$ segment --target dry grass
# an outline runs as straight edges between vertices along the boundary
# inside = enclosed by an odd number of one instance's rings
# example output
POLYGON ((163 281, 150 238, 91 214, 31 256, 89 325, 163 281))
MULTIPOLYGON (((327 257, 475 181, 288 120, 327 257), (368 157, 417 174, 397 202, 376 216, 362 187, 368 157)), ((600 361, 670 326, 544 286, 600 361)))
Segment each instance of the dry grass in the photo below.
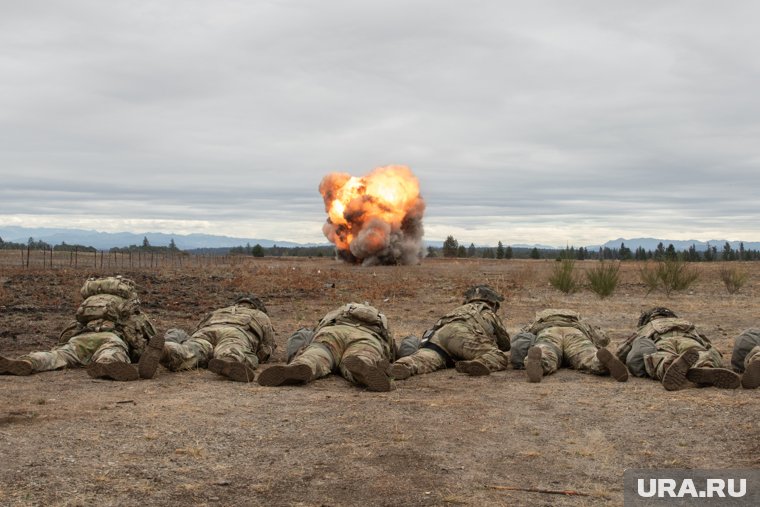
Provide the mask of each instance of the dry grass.
MULTIPOLYGON (((512 370, 472 379, 447 370, 402 381, 392 393, 368 393, 333 375, 304 387, 267 388, 225 381, 205 370, 173 374, 161 369, 154 380, 129 383, 94 382, 81 370, 53 372, 22 378, 1 377, 0 430, 4 467, 0 467, 0 499, 9 505, 64 504, 237 505, 433 505, 437 504, 498 505, 622 505, 622 475, 625 467, 750 468, 756 465, 758 398, 754 392, 695 389, 669 393, 651 380, 633 379, 625 384, 564 369, 538 384, 527 384, 524 372, 512 370), (520 485, 575 490, 594 495, 591 499, 491 490, 485 484, 520 485)), ((693 265, 700 275, 687 293, 649 293, 639 277, 640 262, 621 262, 617 290, 604 300, 585 292, 563 295, 548 285, 555 261, 438 259, 417 266, 361 268, 326 260, 263 258, 226 264, 123 272, 139 283, 141 300, 161 332, 170 327, 193 328, 207 310, 224 305, 241 292, 256 292, 269 308, 279 346, 272 361, 283 362, 285 339, 297 328, 314 324, 324 313, 350 300, 368 300, 385 312, 398 339, 411 331, 418 335, 459 302, 467 286, 487 282, 506 294, 502 314, 512 335, 546 307, 572 308, 609 333, 614 343, 631 333, 641 310, 663 304, 696 323, 724 355, 730 354, 733 338, 748 327, 757 326, 756 302, 760 263, 745 263, 750 276, 740 292, 726 296, 719 263, 693 265)), ((5 307, 0 314, 0 353, 11 355, 49 348, 79 303, 78 288, 91 270, 10 268, 3 268, 5 307)), ((592 269, 599 261, 576 261, 578 271, 592 269)))

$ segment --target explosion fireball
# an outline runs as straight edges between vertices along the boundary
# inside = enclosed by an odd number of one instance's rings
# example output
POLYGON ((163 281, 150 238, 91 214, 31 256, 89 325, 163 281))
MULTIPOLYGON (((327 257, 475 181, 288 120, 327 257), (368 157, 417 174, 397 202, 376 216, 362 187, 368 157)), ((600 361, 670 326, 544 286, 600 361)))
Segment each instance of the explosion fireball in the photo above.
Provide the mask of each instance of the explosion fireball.
POLYGON ((390 264, 417 264, 421 258, 423 229, 422 220, 425 204, 419 193, 419 181, 407 166, 391 165, 377 168, 364 177, 354 177, 346 173, 329 173, 320 183, 319 190, 323 197, 328 218, 323 227, 324 234, 336 247, 338 257, 346 261, 365 265, 390 264))

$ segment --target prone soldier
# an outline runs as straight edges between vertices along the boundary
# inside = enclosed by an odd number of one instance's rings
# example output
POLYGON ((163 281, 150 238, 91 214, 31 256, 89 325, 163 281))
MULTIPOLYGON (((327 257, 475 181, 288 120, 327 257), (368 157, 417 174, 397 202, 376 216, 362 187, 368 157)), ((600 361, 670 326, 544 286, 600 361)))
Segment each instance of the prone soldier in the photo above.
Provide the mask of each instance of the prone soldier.
POLYGON ((150 320, 141 311, 135 283, 129 279, 121 277, 89 278, 80 290, 83 300, 76 313, 76 319, 62 331, 57 346, 49 351, 29 353, 14 360, 0 356, 0 374, 25 375, 64 368, 87 367, 87 373, 92 377, 126 381, 153 377, 163 344, 163 337, 157 334, 150 320), (137 370, 134 363, 138 363, 137 370))

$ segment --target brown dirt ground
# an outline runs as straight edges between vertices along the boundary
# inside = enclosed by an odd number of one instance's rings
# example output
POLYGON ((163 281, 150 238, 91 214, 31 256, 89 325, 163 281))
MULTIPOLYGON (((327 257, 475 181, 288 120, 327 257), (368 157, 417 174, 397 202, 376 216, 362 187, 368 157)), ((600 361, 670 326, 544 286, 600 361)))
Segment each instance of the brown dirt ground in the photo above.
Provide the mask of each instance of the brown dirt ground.
MULTIPOLYGON (((266 388, 227 381, 205 370, 171 374, 162 368, 153 380, 124 383, 91 380, 83 370, 67 370, 22 377, 0 376, 0 505, 622 505, 623 472, 627 468, 756 468, 760 466, 760 390, 689 389, 669 394, 657 382, 637 378, 623 384, 565 369, 537 384, 526 383, 524 371, 510 370, 475 379, 446 370, 401 381, 391 393, 370 393, 332 376, 301 387, 266 388), (577 491, 589 496, 570 496, 498 489, 514 487, 577 491)), ((634 263, 622 265, 622 284, 611 298, 602 301, 587 290, 566 296, 546 284, 554 261, 431 260, 419 266, 362 268, 332 261, 265 258, 199 268, 128 271, 121 273, 138 281, 144 308, 161 332, 172 326, 191 330, 207 310, 226 305, 234 295, 250 290, 264 298, 277 331, 278 349, 273 361, 283 362, 286 337, 300 326, 311 326, 326 312, 348 301, 369 301, 387 314, 396 338, 422 331, 458 302, 469 284, 488 282, 508 295, 502 314, 512 335, 532 319, 534 312, 551 306, 576 309, 609 333, 615 343, 631 332, 641 310, 663 303, 692 321, 729 357, 734 337, 747 327, 760 326, 757 303, 760 263, 735 264, 751 273, 749 282, 737 295, 728 296, 717 273, 723 264, 699 265, 700 279, 687 293, 647 295, 634 263)), ((80 303, 79 286, 91 273, 83 269, 30 270, 0 266, 0 350, 6 357, 51 348, 80 303)), ((581 270, 595 265, 589 261, 577 264, 581 270)))

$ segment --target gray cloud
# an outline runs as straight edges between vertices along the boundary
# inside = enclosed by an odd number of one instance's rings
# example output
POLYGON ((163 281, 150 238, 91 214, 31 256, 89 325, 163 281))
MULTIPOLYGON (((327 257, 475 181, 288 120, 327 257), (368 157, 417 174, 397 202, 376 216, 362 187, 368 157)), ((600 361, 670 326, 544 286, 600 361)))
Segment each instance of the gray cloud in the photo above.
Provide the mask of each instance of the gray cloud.
POLYGON ((566 243, 601 242, 618 236, 659 235, 674 239, 728 237, 758 240, 758 214, 752 207, 760 180, 760 99, 756 98, 760 75, 755 26, 760 7, 756 2, 521 2, 271 2, 26 2, 6 4, 0 23, 0 220, 17 225, 91 225, 102 230, 167 228, 167 232, 214 232, 297 241, 320 241, 324 211, 317 187, 323 175, 336 170, 361 175, 382 164, 408 164, 418 176, 428 205, 425 223, 429 240, 456 233, 461 241, 566 243))

